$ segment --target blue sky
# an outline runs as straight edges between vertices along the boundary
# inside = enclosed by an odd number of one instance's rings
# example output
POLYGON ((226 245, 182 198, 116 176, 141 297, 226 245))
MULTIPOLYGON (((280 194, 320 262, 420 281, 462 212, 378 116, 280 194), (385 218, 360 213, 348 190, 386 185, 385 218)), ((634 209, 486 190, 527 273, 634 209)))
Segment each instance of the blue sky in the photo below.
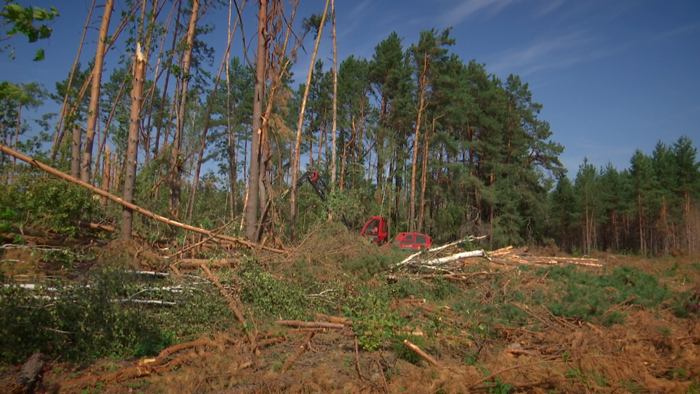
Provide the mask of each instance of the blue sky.
MULTIPOLYGON (((566 147, 561 159, 573 177, 585 156, 598 167, 611 163, 618 169, 628 168, 630 159, 636 148, 650 154, 658 140, 671 144, 684 134, 700 146, 700 0, 431 0, 336 0, 339 60, 351 56, 371 58, 376 45, 395 30, 403 40, 405 48, 416 42, 421 30, 452 28, 452 35, 458 42, 450 49, 466 62, 473 59, 486 65, 487 71, 504 79, 511 73, 520 75, 529 84, 535 101, 545 105, 540 118, 550 122, 554 140, 566 147)), ((37 81, 52 90, 56 81, 65 79, 74 60, 90 0, 19 1, 24 5, 55 6, 62 15, 53 23, 54 35, 49 41, 30 46, 16 39, 17 59, 11 60, 0 54, 0 76, 15 83, 37 81), (46 62, 31 63, 32 53, 40 47, 46 50, 46 62)), ((217 52, 214 66, 217 70, 225 48, 227 11, 224 7, 204 18, 218 28, 205 39, 217 52)), ((249 0, 244 15, 245 38, 252 39, 257 21, 254 10, 257 1, 249 0)), ((296 21, 309 14, 322 12, 325 2, 321 0, 301 0, 296 21)), ((331 63, 332 49, 328 24, 319 54, 328 68, 331 63)), ((293 70, 297 81, 305 80, 310 57, 302 55, 293 70)), ((111 50, 106 61, 108 67, 116 65, 120 52, 111 50)), ((94 45, 83 49, 83 64, 94 55, 94 45)), ((241 43, 239 34, 234 41, 233 55, 240 53, 241 43)), ((94 43, 97 33, 94 28, 88 32, 90 42, 94 43)), ((116 27, 119 13, 114 13, 111 31, 116 27)), ((314 48, 310 38, 305 44, 309 52, 314 48)), ((55 106, 48 105, 40 111, 56 111, 55 106)), ((123 1, 117 0, 117 10, 123 9, 123 1)))

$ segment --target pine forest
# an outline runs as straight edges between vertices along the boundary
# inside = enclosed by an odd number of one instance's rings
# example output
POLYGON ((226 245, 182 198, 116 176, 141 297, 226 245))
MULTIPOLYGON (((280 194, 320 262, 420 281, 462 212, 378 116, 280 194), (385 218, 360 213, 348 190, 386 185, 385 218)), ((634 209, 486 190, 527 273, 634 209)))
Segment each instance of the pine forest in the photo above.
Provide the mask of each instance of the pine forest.
MULTIPOLYGON (((554 245, 568 252, 589 253, 593 250, 627 251, 644 255, 698 252, 700 173, 696 147, 687 136, 668 146, 660 142, 652 153, 637 151, 624 171, 602 163, 582 162, 576 174, 569 174, 558 159, 565 147, 559 145, 526 81, 514 74, 501 81, 477 60, 461 59, 449 51, 455 40, 449 29, 421 31, 418 42, 408 43, 394 32, 377 44, 371 58, 324 59, 314 53, 306 81, 297 81, 290 71, 303 44, 307 52, 321 40, 335 40, 333 4, 324 12, 304 18, 299 32, 290 29, 297 8, 275 0, 255 3, 259 17, 258 35, 248 39, 246 57, 231 56, 231 47, 239 44, 237 10, 212 1, 127 1, 130 9, 117 16, 111 0, 91 12, 103 12, 97 54, 87 63, 76 62, 57 86, 2 84, 2 144, 159 215, 210 230, 227 224, 226 232, 243 234, 252 243, 268 237, 285 243, 303 236, 318 222, 343 215, 355 231, 372 215, 387 217, 391 234, 407 231, 423 232, 444 243, 470 234, 487 235, 490 246, 519 245, 554 245), (213 26, 198 21, 211 12, 230 12, 228 47, 215 49, 206 43, 213 26), (296 187, 297 180, 306 169, 318 172, 333 189, 328 204, 322 204, 308 187, 296 187), (37 108, 49 100, 60 105, 60 113, 46 113, 31 126, 22 109, 37 108), (119 57, 117 68, 103 69, 104 57, 119 57), (279 198, 291 186, 291 196, 279 198)), ((28 198, 12 204, 17 193, 40 180, 54 182, 5 152, 1 163, 5 189, 3 205, 27 210, 28 198)), ((167 228, 109 211, 84 208, 80 220, 105 221, 139 233, 173 236, 167 228)), ((96 33, 87 29, 82 41, 95 39, 96 33)))

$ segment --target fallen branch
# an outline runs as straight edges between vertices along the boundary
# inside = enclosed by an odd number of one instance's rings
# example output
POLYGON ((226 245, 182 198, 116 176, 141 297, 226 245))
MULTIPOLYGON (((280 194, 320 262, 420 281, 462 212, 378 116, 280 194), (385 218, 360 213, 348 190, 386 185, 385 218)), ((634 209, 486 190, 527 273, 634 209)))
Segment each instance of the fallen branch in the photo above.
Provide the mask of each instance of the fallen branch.
POLYGON ((181 259, 171 264, 176 267, 182 269, 195 269, 200 268, 203 264, 213 268, 225 268, 230 267, 234 264, 240 261, 236 259, 221 259, 217 260, 205 259, 181 259))
POLYGON ((307 336, 304 342, 299 347, 295 353, 287 359, 281 369, 281 372, 284 373, 289 370, 294 363, 306 350, 310 345, 311 340, 314 336, 314 332, 310 332, 307 336))
MULTIPOLYGON (((549 364, 553 362, 549 362, 539 361, 540 362, 535 362, 517 365, 503 369, 482 379, 479 380, 471 385, 472 386, 467 387, 467 391, 471 390, 480 384, 494 378, 499 375, 503 373, 514 369, 536 365, 541 364, 549 364)), ((554 361, 557 362, 562 362, 560 361, 554 361)))
POLYGON ((321 313, 317 313, 316 312, 315 317, 320 320, 325 320, 332 323, 336 323, 348 325, 352 325, 352 322, 347 318, 343 317, 339 317, 327 315, 321 313))
POLYGON ((411 342, 406 339, 405 341, 404 339, 404 344, 410 349, 434 366, 438 368, 442 368, 442 366, 431 356, 426 353, 417 346, 411 342))
POLYGON ((128 202, 114 195, 53 168, 31 157, 22 154, 4 145, 0 144, 0 151, 15 157, 48 173, 70 182, 77 184, 99 195, 107 198, 131 210, 169 225, 208 236, 243 245, 253 248, 259 247, 269 251, 285 255, 286 251, 263 246, 241 239, 214 233, 210 231, 192 226, 172 220, 149 211, 134 204, 128 202))
POLYGON ((355 364, 359 379, 362 381, 364 378, 361 372, 360 362, 359 355, 359 343, 358 338, 356 335, 354 339, 355 341, 355 359, 356 363, 355 364))
MULTIPOLYGON (((206 265, 202 264, 201 267, 204 271, 208 277, 216 286, 227 301, 230 309, 233 311, 236 317, 243 326, 247 328, 247 322, 239 307, 236 299, 228 293, 228 292, 214 276, 206 265)), ((256 352, 257 350, 255 334, 253 329, 245 329, 250 342, 252 351, 256 352)))
POLYGON ((308 322, 296 320, 278 320, 274 323, 293 327, 316 328, 342 329, 346 327, 346 324, 342 323, 318 322, 308 322))
POLYGON ((277 343, 284 342, 287 338, 283 336, 279 336, 277 337, 271 338, 264 340, 261 341, 257 343, 257 347, 260 348, 272 345, 277 343))

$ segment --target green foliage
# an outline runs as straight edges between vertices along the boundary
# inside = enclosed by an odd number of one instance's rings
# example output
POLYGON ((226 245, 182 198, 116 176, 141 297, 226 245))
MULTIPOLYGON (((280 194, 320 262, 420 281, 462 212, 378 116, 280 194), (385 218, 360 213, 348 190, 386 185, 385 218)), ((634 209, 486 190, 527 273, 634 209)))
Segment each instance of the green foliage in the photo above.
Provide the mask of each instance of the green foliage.
POLYGON ((0 305, 0 363, 15 363, 24 359, 33 352, 40 351, 53 357, 60 356, 68 360, 82 360, 101 357, 155 354, 172 341, 172 336, 163 332, 139 307, 113 300, 127 298, 131 292, 131 285, 119 271, 103 270, 90 274, 90 287, 86 283, 78 284, 54 283, 37 293, 31 293, 17 286, 0 287, 0 294, 3 301, 0 305))
POLYGON ((601 275, 596 275, 570 267, 552 267, 549 272, 549 277, 558 284, 563 292, 563 296, 548 304, 550 311, 554 314, 588 321, 595 320, 601 321, 607 325, 622 323, 623 313, 609 309, 615 305, 630 304, 641 305, 650 308, 655 308, 662 302, 668 300, 672 295, 666 286, 659 283, 657 278, 633 268, 628 267, 616 268, 601 275))
MULTIPOLYGON (((43 8, 31 6, 25 7, 13 2, 7 2, 0 11, 0 24, 7 25, 11 27, 4 33, 9 37, 19 34, 26 36, 29 42, 33 43, 41 39, 46 39, 50 37, 52 30, 47 24, 38 22, 44 22, 52 20, 59 15, 58 11, 53 7, 49 10, 43 8)), ((35 56, 34 61, 40 61, 44 59, 44 52, 41 48, 35 56)), ((9 57, 14 57, 14 51, 12 51, 9 57)))
POLYGON ((390 254, 378 253, 369 253, 367 254, 363 254, 352 260, 342 262, 343 267, 361 280, 368 280, 380 273, 385 272, 395 263, 399 261, 400 255, 395 253, 390 254))
POLYGON ((241 298, 243 302, 252 304, 258 312, 264 315, 273 316, 285 319, 298 319, 303 318, 308 315, 308 307, 309 303, 302 290, 295 283, 276 278, 269 273, 263 270, 256 263, 248 263, 243 265, 238 273, 241 284, 241 298))
POLYGON ((495 377, 494 380, 493 385, 490 386, 488 391, 489 393, 500 394, 507 394, 516 386, 501 381, 499 377, 495 377))
POLYGON ((384 346, 395 337, 397 328, 401 326, 401 320, 398 313, 391 311, 388 298, 379 292, 368 290, 370 289, 360 289, 361 295, 348 297, 343 306, 345 316, 350 317, 354 322, 353 326, 358 338, 359 345, 366 351, 372 351, 384 346))
POLYGON ((77 234, 78 228, 74 221, 81 220, 90 220, 91 216, 98 211, 99 201, 95 199, 89 190, 58 179, 45 179, 33 173, 28 175, 20 181, 0 187, 0 206, 12 207, 13 210, 22 213, 25 225, 41 227, 59 233, 77 234))

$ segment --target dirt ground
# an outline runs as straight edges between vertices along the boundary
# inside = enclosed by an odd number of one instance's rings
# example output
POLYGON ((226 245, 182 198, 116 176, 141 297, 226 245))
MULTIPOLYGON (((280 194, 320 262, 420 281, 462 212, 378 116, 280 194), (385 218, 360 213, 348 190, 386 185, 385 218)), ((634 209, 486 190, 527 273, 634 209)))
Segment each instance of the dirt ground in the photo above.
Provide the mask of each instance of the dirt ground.
MULTIPOLYGON (((625 324, 607 327, 559 318, 532 304, 527 312, 544 327, 536 332, 522 326, 493 326, 498 335, 478 339, 460 334, 437 334, 435 341, 422 350, 435 362, 421 356, 415 364, 398 357, 394 350, 385 348, 370 352, 359 349, 353 326, 327 318, 330 327, 299 328, 269 323, 259 326, 274 327, 255 336, 256 350, 251 349, 250 338, 234 331, 222 332, 167 349, 159 357, 143 360, 105 360, 87 365, 76 365, 57 360, 51 360, 43 370, 42 382, 35 392, 82 393, 443 393, 487 392, 492 393, 698 393, 700 378, 700 321, 696 318, 676 318, 668 306, 661 305, 654 310, 632 305, 620 305, 619 309, 626 314, 625 324), (479 363, 465 362, 465 354, 479 354, 479 363)), ((661 275, 673 267, 688 265, 699 260, 692 258, 646 260, 602 253, 595 256, 611 265, 633 265, 648 273, 657 274, 673 290, 690 290, 700 282, 700 275, 686 273, 675 276, 661 275)), ((439 309, 441 318, 458 328, 479 323, 464 320, 439 303, 397 302, 395 308, 400 313, 419 313, 433 317, 439 309)), ((0 370, 0 387, 13 388, 22 368, 18 365, 0 370)), ((343 276, 341 272, 320 263, 319 270, 325 276, 343 276)), ((534 277, 521 282, 522 286, 542 286, 545 279, 534 277)), ((17 266, 16 273, 28 274, 27 267, 17 266)), ((308 258, 323 262, 323 255, 308 258)), ((13 254, 4 258, 17 258, 19 251, 13 254)), ((296 252, 303 254, 303 247, 296 252)))

